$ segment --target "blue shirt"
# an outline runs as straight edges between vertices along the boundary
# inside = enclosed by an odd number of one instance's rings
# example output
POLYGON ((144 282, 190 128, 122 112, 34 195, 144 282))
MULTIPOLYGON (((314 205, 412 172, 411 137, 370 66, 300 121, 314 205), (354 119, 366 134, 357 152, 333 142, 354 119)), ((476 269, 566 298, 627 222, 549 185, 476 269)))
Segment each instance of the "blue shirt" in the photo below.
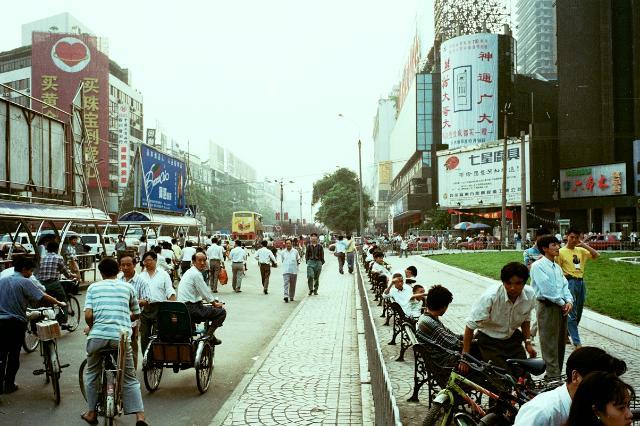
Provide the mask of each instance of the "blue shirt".
POLYGON ((546 299, 560 306, 564 306, 567 303, 573 303, 573 299, 568 288, 568 281, 564 276, 561 267, 544 256, 532 264, 531 271, 532 287, 538 300, 546 299))
POLYGON ((134 289, 132 285, 128 283, 114 279, 108 279, 91 284, 87 291, 84 310, 92 309, 94 321, 87 339, 98 338, 109 340, 120 340, 120 330, 131 332, 132 324, 130 314, 139 314, 140 310, 134 289))
POLYGON ((347 244, 346 240, 342 239, 344 240, 338 240, 335 245, 335 253, 345 253, 347 248, 347 244))
POLYGON ((543 255, 536 246, 533 246, 523 252, 523 262, 525 266, 530 267, 532 263, 541 258, 543 255))
POLYGON ((44 297, 44 293, 29 279, 24 277, 21 273, 17 272, 13 275, 0 279, 0 320, 11 319, 16 319, 26 323, 26 309, 31 301, 33 303, 39 302, 44 297))

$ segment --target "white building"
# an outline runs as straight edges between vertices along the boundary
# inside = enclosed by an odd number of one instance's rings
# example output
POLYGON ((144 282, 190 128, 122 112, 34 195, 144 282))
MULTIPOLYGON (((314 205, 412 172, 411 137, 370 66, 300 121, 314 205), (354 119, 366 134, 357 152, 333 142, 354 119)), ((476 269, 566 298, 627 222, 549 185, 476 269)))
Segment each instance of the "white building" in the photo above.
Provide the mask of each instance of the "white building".
POLYGON ((555 0, 518 0, 516 4, 518 21, 517 36, 517 51, 518 71, 523 74, 536 74, 547 79, 557 79, 557 68, 556 64, 557 58, 556 15, 555 0))

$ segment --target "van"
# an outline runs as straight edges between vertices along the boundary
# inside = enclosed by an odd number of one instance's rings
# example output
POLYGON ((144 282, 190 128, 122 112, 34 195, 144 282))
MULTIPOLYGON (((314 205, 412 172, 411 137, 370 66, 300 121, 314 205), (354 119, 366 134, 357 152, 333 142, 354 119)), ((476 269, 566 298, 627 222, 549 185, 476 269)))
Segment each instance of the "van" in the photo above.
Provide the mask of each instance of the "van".
MULTIPOLYGON (((103 248, 99 238, 99 234, 82 234, 80 237, 83 244, 90 248, 88 253, 96 255, 96 259, 101 259, 104 254, 103 248)), ((107 255, 115 257, 117 254, 115 249, 115 245, 116 241, 112 236, 107 235, 103 236, 103 237, 107 255)))

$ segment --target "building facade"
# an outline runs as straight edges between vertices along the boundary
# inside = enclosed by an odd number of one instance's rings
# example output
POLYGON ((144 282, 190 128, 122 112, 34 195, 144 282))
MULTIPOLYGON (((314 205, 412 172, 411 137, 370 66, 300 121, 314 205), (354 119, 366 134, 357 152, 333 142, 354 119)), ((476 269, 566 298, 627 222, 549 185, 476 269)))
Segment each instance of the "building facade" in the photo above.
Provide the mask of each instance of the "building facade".
POLYGON ((518 20, 517 39, 517 64, 518 72, 522 74, 536 75, 549 79, 557 79, 557 67, 556 12, 555 8, 556 0, 518 0, 516 4, 518 20))

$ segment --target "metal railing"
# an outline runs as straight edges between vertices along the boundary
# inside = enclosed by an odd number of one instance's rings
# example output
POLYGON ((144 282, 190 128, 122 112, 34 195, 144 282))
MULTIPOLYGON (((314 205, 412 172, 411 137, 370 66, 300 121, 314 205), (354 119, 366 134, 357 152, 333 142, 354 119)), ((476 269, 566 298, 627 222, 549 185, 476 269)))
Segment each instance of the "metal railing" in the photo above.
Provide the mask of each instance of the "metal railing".
POLYGON ((380 346, 377 332, 367 297, 367 290, 364 285, 361 271, 360 256, 358 255, 356 260, 357 266, 357 285, 358 285, 363 316, 368 363, 371 381, 371 385, 375 410, 375 424, 401 426, 400 413, 393 392, 391 382, 380 346))

